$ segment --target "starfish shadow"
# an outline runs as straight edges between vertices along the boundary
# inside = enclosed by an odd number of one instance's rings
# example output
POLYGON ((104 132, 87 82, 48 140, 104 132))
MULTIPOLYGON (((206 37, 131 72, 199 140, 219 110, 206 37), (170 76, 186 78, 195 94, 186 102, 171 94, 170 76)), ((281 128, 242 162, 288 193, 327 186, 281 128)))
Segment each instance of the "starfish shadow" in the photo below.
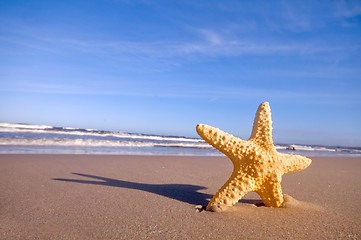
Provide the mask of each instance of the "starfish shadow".
POLYGON ((134 189, 148 192, 156 194, 187 203, 195 205, 200 205, 204 206, 208 204, 209 201, 212 197, 212 195, 198 192, 199 190, 206 189, 206 187, 199 186, 195 185, 183 184, 151 184, 139 183, 109 178, 86 174, 76 173, 72 173, 72 174, 96 180, 63 179, 65 178, 53 178, 52 180, 68 182, 87 184, 92 184, 96 185, 117 187, 121 188, 134 189))

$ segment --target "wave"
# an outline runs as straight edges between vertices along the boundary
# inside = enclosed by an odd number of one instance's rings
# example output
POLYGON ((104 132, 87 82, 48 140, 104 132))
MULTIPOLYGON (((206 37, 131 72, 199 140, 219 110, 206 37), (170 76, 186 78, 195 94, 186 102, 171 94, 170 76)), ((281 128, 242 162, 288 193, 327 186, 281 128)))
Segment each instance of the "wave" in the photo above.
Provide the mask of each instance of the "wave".
POLYGON ((52 126, 44 125, 36 125, 20 123, 10 123, 0 122, 0 130, 1 128, 18 129, 16 128, 21 129, 49 129, 53 128, 52 126))
POLYGON ((328 151, 332 152, 337 150, 334 148, 329 147, 329 148, 321 146, 302 145, 301 145, 294 144, 290 145, 276 145, 276 149, 291 150, 308 151, 328 151))
POLYGON ((7 146, 54 146, 85 147, 168 147, 191 148, 213 148, 206 143, 201 143, 165 142, 156 142, 134 141, 117 141, 107 140, 85 139, 69 139, 65 138, 59 139, 48 139, 44 138, 40 139, 32 139, 10 138, 0 138, 0 145, 7 146))
MULTIPOLYGON (((188 149, 199 149, 206 153, 216 151, 202 139, 173 136, 150 135, 121 132, 115 132, 92 129, 86 129, 67 127, 56 127, 45 125, 38 125, 6 123, 0 122, 0 145, 2 148, 11 147, 11 148, 24 146, 28 148, 35 147, 38 149, 42 147, 50 147, 55 148, 59 147, 66 148, 74 147, 83 148, 101 148, 105 149, 116 148, 131 148, 146 149, 164 147, 168 149, 167 151, 171 148, 175 151, 180 148, 179 153, 188 149)), ((281 152, 304 155, 336 155, 343 154, 357 156, 361 156, 361 148, 320 146, 293 144, 295 145, 277 144, 276 149, 281 152)))
POLYGON ((115 132, 92 129, 85 129, 65 127, 55 127, 44 125, 15 124, 9 123, 0 123, 0 132, 26 133, 51 134, 72 135, 83 136, 106 137, 120 138, 137 139, 153 140, 162 141, 174 141, 193 142, 198 143, 204 141, 201 139, 189 138, 185 137, 171 136, 166 136, 150 135, 130 133, 120 132, 115 132))
POLYGON ((357 154, 361 154, 361 148, 353 147, 348 147, 332 146, 328 146, 308 145, 302 145, 295 144, 291 145, 277 145, 276 148, 279 149, 288 150, 293 151, 294 150, 297 151, 309 151, 328 152, 347 152, 357 154), (292 150, 289 149, 294 149, 292 150))
MULTIPOLYGON (((177 148, 210 149, 214 148, 205 142, 193 143, 195 142, 174 142, 170 141, 166 142, 154 141, 118 141, 110 140, 88 139, 74 138, 76 139, 62 138, 55 138, 51 139, 45 138, 36 139, 30 138, 0 138, 0 146, 43 146, 76 147, 92 147, 115 148, 113 147, 122 148, 126 147, 129 148, 143 148, 162 147, 177 148)), ((361 155, 361 150, 357 149, 328 148, 316 146, 292 145, 295 150, 288 150, 286 146, 276 145, 276 149, 281 152, 300 154, 300 152, 307 153, 307 152, 320 153, 347 153, 355 155, 361 155)))

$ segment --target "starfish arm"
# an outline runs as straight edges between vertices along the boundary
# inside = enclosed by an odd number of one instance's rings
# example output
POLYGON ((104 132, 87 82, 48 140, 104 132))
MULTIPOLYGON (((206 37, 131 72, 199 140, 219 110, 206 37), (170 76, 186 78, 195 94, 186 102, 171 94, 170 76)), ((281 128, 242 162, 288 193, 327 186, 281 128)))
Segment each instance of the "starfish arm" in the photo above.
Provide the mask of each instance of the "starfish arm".
POLYGON ((308 158, 303 156, 290 154, 286 154, 278 153, 279 161, 282 163, 283 173, 286 173, 298 171, 302 170, 306 168, 311 164, 312 160, 308 158))
POLYGON ((237 177, 237 171, 235 170, 229 179, 219 190, 213 197, 207 206, 206 210, 209 210, 213 206, 221 205, 232 206, 238 202, 243 196, 249 192, 254 191, 254 183, 252 178, 244 174, 242 176, 238 175, 237 177))
POLYGON ((233 164, 235 164, 238 160, 239 153, 238 152, 241 145, 245 147, 250 145, 250 142, 246 141, 243 140, 221 130, 208 125, 202 124, 198 124, 196 128, 198 134, 208 143, 223 153, 227 156, 232 160, 233 164))
POLYGON ((275 148, 273 144, 272 133, 272 125, 271 110, 268 102, 263 102, 259 107, 256 113, 255 117, 251 136, 249 140, 251 140, 257 144, 265 149, 272 151, 275 151, 275 148))
POLYGON ((258 193, 262 200, 265 205, 271 207, 281 207, 283 203, 283 196, 280 181, 281 183, 281 177, 276 181, 265 181, 262 185, 260 189, 256 191, 258 193))

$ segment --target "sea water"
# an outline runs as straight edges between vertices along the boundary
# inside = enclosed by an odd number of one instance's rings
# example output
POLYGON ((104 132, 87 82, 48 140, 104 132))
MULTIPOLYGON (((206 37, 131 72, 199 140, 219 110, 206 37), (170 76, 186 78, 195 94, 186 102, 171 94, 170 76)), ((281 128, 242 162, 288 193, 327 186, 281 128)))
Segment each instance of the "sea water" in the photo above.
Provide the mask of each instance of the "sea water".
MULTIPOLYGON (((168 136, 152 135, 111 131, 105 131, 93 129, 87 129, 64 127, 58 127, 43 125, 17 124, 11 123, 0 123, 0 154, 101 154, 124 155, 160 155, 183 156, 225 156, 200 138, 192 138, 180 136, 168 136)), ((361 148, 300 145, 276 144, 276 148, 279 152, 309 156, 353 156, 357 157, 361 156, 361 148), (296 150, 290 150, 286 148, 293 148, 296 150)))

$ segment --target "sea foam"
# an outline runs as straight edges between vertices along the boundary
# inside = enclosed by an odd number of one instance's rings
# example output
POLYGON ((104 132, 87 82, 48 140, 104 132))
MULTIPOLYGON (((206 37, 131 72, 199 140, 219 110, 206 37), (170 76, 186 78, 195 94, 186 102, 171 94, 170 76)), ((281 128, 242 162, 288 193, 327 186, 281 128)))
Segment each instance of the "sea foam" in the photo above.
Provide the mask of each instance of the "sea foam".
MULTIPOLYGON (((69 127, 57 127, 46 125, 37 125, 13 123, 0 123, 0 153, 65 153, 100 154, 120 154, 153 155, 186 155, 209 156, 221 156, 223 155, 199 138, 190 138, 182 136, 167 136, 132 133, 113 131, 107 131, 92 129, 85 129, 69 127)), ((293 154, 300 154, 308 156, 361 156, 361 148, 334 147, 305 145, 293 145, 279 144, 275 146, 278 151, 293 154), (287 150, 287 148, 294 149, 296 150, 287 150)))

